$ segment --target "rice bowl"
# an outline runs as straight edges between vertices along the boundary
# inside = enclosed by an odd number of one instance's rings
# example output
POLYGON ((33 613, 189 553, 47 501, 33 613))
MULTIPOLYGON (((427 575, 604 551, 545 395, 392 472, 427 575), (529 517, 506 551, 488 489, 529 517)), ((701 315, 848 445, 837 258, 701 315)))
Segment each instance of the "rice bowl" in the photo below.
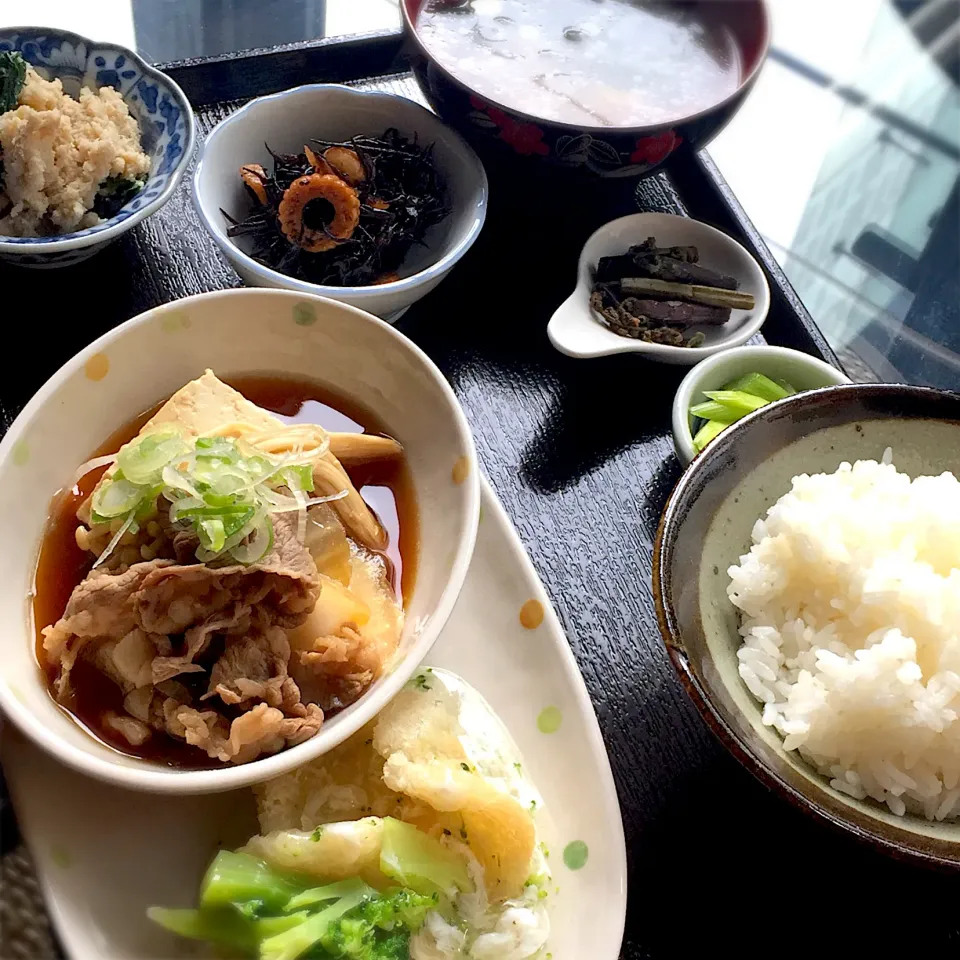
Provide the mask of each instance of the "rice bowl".
MULTIPOLYGON (((783 733, 764 722, 765 704, 751 693, 740 674, 741 610, 730 601, 731 569, 754 546, 753 528, 792 486, 794 476, 835 473, 842 462, 881 461, 890 447, 897 471, 913 479, 949 472, 960 478, 960 396, 935 389, 899 385, 844 384, 807 392, 760 409, 720 435, 688 468, 667 500, 655 543, 653 581, 658 620, 667 653, 693 703, 718 739, 751 774, 797 809, 849 834, 880 852, 953 871, 960 869, 960 817, 930 819, 901 793, 907 810, 901 816, 869 795, 862 800, 832 785, 833 775, 825 776, 796 749, 785 749, 783 733)), ((945 532, 947 514, 941 509, 937 524, 945 532)))
POLYGON ((840 791, 860 800, 869 797, 902 816, 908 809, 935 821, 958 815, 960 808, 960 484, 951 473, 912 478, 896 470, 887 453, 883 462, 842 463, 835 473, 795 476, 792 486, 754 527, 750 552, 730 568, 729 598, 742 613, 739 675, 752 694, 764 703, 763 722, 784 736, 784 750, 796 750, 840 791))

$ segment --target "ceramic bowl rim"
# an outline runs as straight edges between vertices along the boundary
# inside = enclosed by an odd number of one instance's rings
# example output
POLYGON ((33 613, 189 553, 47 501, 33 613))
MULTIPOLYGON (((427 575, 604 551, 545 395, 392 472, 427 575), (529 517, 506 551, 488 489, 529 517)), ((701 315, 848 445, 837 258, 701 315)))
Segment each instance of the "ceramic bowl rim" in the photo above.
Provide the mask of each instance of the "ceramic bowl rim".
POLYGON ((238 110, 217 123, 201 144, 192 179, 192 193, 195 209, 206 231, 229 260, 235 260, 262 279, 305 294, 330 298, 351 297, 351 303, 381 298, 384 294, 396 294, 417 288, 444 275, 464 256, 476 240, 485 222, 488 207, 489 187, 485 169, 474 151, 460 135, 433 113, 409 98, 383 91, 362 91, 341 84, 313 83, 299 85, 285 90, 252 99, 238 110), (261 105, 307 91, 320 96, 330 92, 359 99, 378 100, 385 103, 401 101, 406 109, 414 108, 415 113, 444 128, 445 134, 451 137, 464 163, 473 169, 479 198, 473 224, 442 257, 411 276, 389 283, 361 286, 336 286, 316 284, 294 278, 262 264, 237 246, 217 228, 205 209, 201 193, 200 182, 207 151, 222 130, 237 122, 249 121, 251 114, 261 105))
POLYGON ((186 125, 186 139, 180 160, 170 172, 167 185, 154 199, 118 222, 112 222, 115 218, 105 221, 102 230, 79 238, 66 233, 60 240, 31 243, 31 238, 0 238, 0 254, 42 255, 81 249, 111 240, 128 230, 155 212, 167 203, 179 185, 192 158, 196 142, 196 122, 191 104, 179 85, 168 75, 149 64, 133 51, 120 44, 106 41, 100 42, 68 30, 34 26, 0 27, 0 36, 18 33, 44 33, 58 36, 76 45, 80 43, 91 49, 113 49, 129 58, 142 73, 168 88, 172 96, 176 98, 186 125))
MULTIPOLYGON (((885 835, 878 826, 883 822, 868 813, 863 819, 871 826, 863 826, 846 817, 835 814, 820 803, 816 796, 797 789, 782 778, 748 747, 714 705, 712 695, 700 681, 690 664, 690 656, 683 642, 666 571, 671 569, 680 502, 700 471, 706 469, 711 462, 724 456, 737 441, 736 431, 723 431, 682 474, 668 497, 656 531, 652 562, 654 603, 661 638, 678 677, 706 724, 743 767, 764 785, 799 809, 825 821, 838 831, 852 835, 865 844, 874 846, 897 859, 951 871, 960 870, 960 839, 956 842, 957 856, 952 858, 885 835)), ((786 405, 804 406, 819 397, 854 392, 869 396, 903 394, 920 399, 930 399, 947 394, 960 399, 959 395, 935 388, 902 384, 870 384, 849 382, 807 391, 753 412, 739 423, 750 423, 764 419, 773 408, 781 413, 786 405)))
MULTIPOLYGON (((419 362, 422 375, 429 377, 444 396, 463 451, 473 465, 463 485, 467 523, 451 563, 447 583, 423 630, 415 637, 406 654, 383 679, 381 688, 358 699, 358 707, 338 728, 336 741, 325 747, 318 736, 273 755, 246 764, 198 770, 175 770, 157 766, 127 767, 100 756, 72 748, 49 730, 16 696, 5 677, 0 673, 0 709, 26 736, 52 756, 76 770, 117 787, 168 795, 187 795, 223 792, 266 780, 316 759, 342 742, 375 716, 399 691, 427 655, 456 604, 471 561, 479 523, 480 469, 472 433, 464 412, 451 387, 437 366, 415 343, 386 322, 354 306, 327 298, 313 297, 326 308, 354 315, 356 323, 372 323, 419 362)), ((66 380, 82 370, 86 362, 134 329, 158 323, 164 314, 181 311, 198 301, 224 300, 228 306, 232 299, 258 297, 289 300, 291 305, 303 302, 303 295, 294 291, 266 288, 234 288, 198 294, 156 306, 109 330, 70 358, 37 390, 0 441, 0 465, 5 466, 23 432, 66 380)), ((24 634, 32 633, 25 621, 24 634)))
POLYGON ((672 429, 675 451, 682 464, 686 467, 698 455, 693 447, 693 436, 689 426, 688 411, 693 394, 698 390, 703 378, 717 366, 730 360, 735 356, 742 357, 756 356, 760 365, 764 357, 779 357, 790 360, 798 365, 805 365, 809 370, 823 373, 825 379, 831 378, 821 386, 837 385, 851 382, 844 372, 826 361, 800 350, 771 344, 745 344, 712 354, 689 369, 678 387, 672 405, 672 429))
POLYGON ((771 17, 768 0, 755 0, 760 12, 760 20, 763 30, 763 39, 753 68, 741 78, 736 89, 725 98, 696 113, 656 124, 595 126, 551 120, 527 113, 484 95, 439 63, 422 42, 408 9, 408 0, 398 0, 404 28, 423 58, 457 86, 496 109, 542 128, 552 128, 569 133, 582 133, 601 139, 613 136, 631 136, 639 133, 646 136, 671 129, 677 129, 720 112, 749 91, 767 59, 772 41, 771 17))

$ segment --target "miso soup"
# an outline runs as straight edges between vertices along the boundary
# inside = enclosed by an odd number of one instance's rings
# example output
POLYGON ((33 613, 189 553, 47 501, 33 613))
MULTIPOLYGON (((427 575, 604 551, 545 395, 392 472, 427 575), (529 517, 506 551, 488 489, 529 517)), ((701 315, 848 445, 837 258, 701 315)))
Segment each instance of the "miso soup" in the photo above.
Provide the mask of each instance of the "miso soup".
POLYGON ((730 31, 711 14, 710 4, 647 2, 643 0, 436 0, 427 0, 417 18, 417 35, 439 64, 481 95, 516 110, 543 119, 587 126, 638 126, 670 122, 703 111, 734 93, 741 80, 741 57, 730 31))

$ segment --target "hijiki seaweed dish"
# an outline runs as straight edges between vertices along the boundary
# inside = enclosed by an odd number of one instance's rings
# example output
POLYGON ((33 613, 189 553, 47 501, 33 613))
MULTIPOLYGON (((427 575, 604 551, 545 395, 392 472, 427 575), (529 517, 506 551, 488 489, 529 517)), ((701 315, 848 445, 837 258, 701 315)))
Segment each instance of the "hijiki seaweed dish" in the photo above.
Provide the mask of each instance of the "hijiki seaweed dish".
POLYGON ((230 224, 226 234, 233 239, 245 238, 252 243, 251 255, 262 264, 294 278, 321 285, 358 286, 390 282, 400 279, 398 271, 412 246, 424 243, 425 233, 449 213, 443 185, 434 166, 432 145, 422 146, 391 127, 380 136, 360 136, 341 142, 313 139, 300 154, 278 154, 268 148, 274 169, 269 174, 261 164, 250 163, 240 167, 240 177, 252 202, 250 213, 240 221, 223 212, 230 224))
POLYGON ((753 310, 756 299, 750 294, 739 291, 740 281, 701 264, 698 248, 694 245, 658 247, 656 238, 650 237, 642 243, 631 246, 625 254, 600 258, 594 275, 590 299, 591 308, 609 329, 620 336, 679 347, 697 347, 703 345, 706 336, 700 327, 719 326, 729 321, 732 309, 753 310))

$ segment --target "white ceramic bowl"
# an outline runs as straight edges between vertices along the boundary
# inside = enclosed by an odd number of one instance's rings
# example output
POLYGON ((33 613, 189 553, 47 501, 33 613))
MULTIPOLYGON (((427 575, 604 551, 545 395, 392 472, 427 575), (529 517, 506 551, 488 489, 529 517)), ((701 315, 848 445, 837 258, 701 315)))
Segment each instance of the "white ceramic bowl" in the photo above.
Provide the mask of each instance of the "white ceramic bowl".
POLYGON ((587 241, 580 256, 576 289, 555 312, 548 325, 548 335, 554 347, 562 353, 578 358, 592 358, 614 354, 634 352, 660 362, 681 365, 692 365, 715 353, 743 343, 759 331, 769 309, 769 289, 763 272, 756 260, 735 240, 709 225, 686 217, 659 213, 639 213, 617 219, 600 227, 587 241), (733 310, 730 319, 722 326, 700 326, 706 338, 702 347, 680 347, 641 341, 618 335, 605 326, 590 308, 589 299, 593 273, 601 257, 626 253, 630 246, 644 241, 653 236, 661 246, 696 245, 703 265, 739 279, 741 292, 753 294, 756 302, 753 311, 733 310))
POLYGON ((429 651, 453 607, 470 563, 479 515, 479 476, 471 433, 460 406, 440 371, 415 345, 380 320, 343 304, 284 291, 236 290, 203 295, 157 307, 115 328, 64 365, 35 395, 0 443, 0 521, 5 545, 0 560, 0 710, 31 738, 60 760, 82 772, 127 788, 178 794, 216 792, 268 779, 325 753, 368 721, 395 695, 429 651), (53 701, 38 668, 29 606, 38 549, 52 496, 70 481, 74 470, 116 430, 208 368, 222 375, 271 372, 313 379, 345 396, 359 399, 404 446, 420 509, 420 553, 415 589, 407 607, 399 663, 355 704, 328 720, 314 738, 275 755, 240 766, 188 771, 167 768, 121 754, 97 741, 53 701))
POLYGON ((379 92, 365 92, 338 85, 308 85, 256 99, 219 123, 204 141, 194 176, 194 199, 200 218, 232 266, 248 285, 285 288, 303 293, 326 296, 364 309, 390 321, 435 287, 474 243, 484 223, 487 203, 487 178, 479 159, 463 139, 425 108, 406 98, 379 92), (311 139, 345 140, 357 135, 379 135, 392 126, 409 138, 416 134, 422 145, 434 144, 434 161, 446 187, 451 213, 428 231, 424 247, 412 247, 399 271, 401 280, 381 285, 356 287, 323 286, 291 278, 254 260, 242 238, 235 241, 227 236, 227 223, 221 210, 241 220, 251 205, 237 174, 240 163, 258 163, 272 171, 272 161, 265 144, 276 152, 299 153, 311 139))
POLYGON ((749 373, 759 372, 773 379, 784 379, 799 392, 850 382, 849 378, 839 369, 819 359, 802 352, 783 347, 764 345, 752 345, 735 348, 717 354, 694 366, 682 381, 675 395, 672 410, 672 428, 675 451, 682 465, 687 466, 697 454, 693 444, 692 421, 689 411, 691 405, 705 401, 704 391, 717 390, 734 379, 749 373))

